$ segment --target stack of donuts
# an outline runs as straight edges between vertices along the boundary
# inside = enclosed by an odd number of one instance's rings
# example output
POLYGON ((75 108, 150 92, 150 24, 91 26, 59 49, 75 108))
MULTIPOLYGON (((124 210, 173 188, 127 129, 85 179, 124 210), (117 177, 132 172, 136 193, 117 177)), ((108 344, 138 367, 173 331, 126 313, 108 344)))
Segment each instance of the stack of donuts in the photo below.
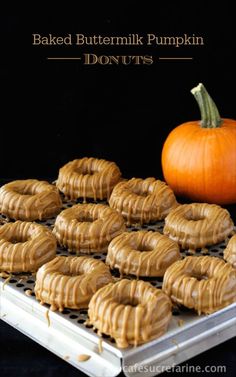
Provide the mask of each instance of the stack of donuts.
POLYGON ((166 332, 172 316, 173 305, 181 305, 194 310, 199 314, 210 314, 236 301, 236 239, 233 222, 228 211, 215 204, 200 203, 182 204, 178 203, 172 190, 166 183, 154 178, 142 178, 123 179, 119 168, 114 162, 93 158, 81 158, 68 163, 60 169, 56 185, 34 179, 13 181, 0 187, 0 213, 2 217, 2 224, 0 228, 0 271, 11 273, 36 273, 35 297, 42 304, 46 303, 50 305, 50 309, 62 311, 66 307, 74 309, 88 308, 89 321, 98 331, 114 338, 118 347, 123 348, 144 343, 160 336, 166 332), (208 247, 229 239, 231 237, 224 251, 224 259, 195 253, 200 248, 205 254, 208 247), (161 221, 165 222, 163 233, 147 230, 147 225, 161 221), (146 278, 164 277, 162 289, 154 288, 146 278), (106 263, 93 258, 94 253, 106 253, 106 263), (68 256, 56 256, 57 245, 67 250, 68 256), (41 224, 42 220, 55 218, 52 229, 41 224), (121 278, 114 278, 110 272, 115 269, 119 271, 121 278), (72 206, 65 209, 64 203, 68 201, 73 202, 72 206), (138 226, 139 230, 133 232, 131 226, 138 226))

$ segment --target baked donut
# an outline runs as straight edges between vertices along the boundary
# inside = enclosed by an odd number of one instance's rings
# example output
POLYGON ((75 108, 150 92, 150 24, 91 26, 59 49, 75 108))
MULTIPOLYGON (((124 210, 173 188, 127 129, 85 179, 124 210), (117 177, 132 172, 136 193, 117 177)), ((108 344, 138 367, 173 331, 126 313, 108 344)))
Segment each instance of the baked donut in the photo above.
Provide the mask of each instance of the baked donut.
POLYGON ((234 235, 230 240, 227 245, 227 246, 224 251, 224 259, 234 267, 236 268, 236 235, 234 235))
POLYGON ((59 174, 56 185, 63 194, 68 198, 72 199, 83 198, 85 203, 87 197, 95 200, 100 199, 100 200, 109 198, 111 191, 120 179, 121 173, 117 165, 113 162, 107 161, 103 159, 89 158, 86 157, 81 159, 76 159, 67 163, 59 170, 59 174))
POLYGON ((25 221, 41 220, 52 217, 58 213, 62 205, 61 199, 57 188, 45 181, 39 181, 35 179, 29 179, 25 180, 16 180, 4 185, 0 189, 0 213, 5 215, 12 219, 27 220, 25 221))
POLYGON ((228 211, 219 206, 214 204, 198 203, 194 203, 188 204, 181 205, 171 211, 166 218, 163 233, 180 244, 183 249, 188 249, 193 252, 198 248, 203 248, 208 245, 216 244, 224 240, 232 233, 234 226, 233 222, 228 211))
POLYGON ((181 258, 178 244, 168 238, 168 237, 157 232, 147 231, 140 230, 136 232, 126 232, 121 234, 112 240, 108 247, 108 252, 106 262, 111 268, 118 268, 121 274, 130 274, 138 276, 136 277, 143 276, 149 277, 154 276, 163 276, 167 268, 173 263, 181 258))
POLYGON ((196 256, 189 256, 180 261, 177 261, 168 268, 165 273, 162 288, 164 292, 170 296, 173 302, 197 311, 199 315, 203 313, 209 314, 218 310, 236 301, 236 271, 231 265, 216 257, 204 256, 194 257, 196 256))
POLYGON ((8 223, 0 227, 0 271, 15 272, 13 273, 24 272, 35 272, 42 265, 55 257, 56 253, 56 240, 50 230, 39 224, 28 222, 17 221, 13 223, 8 223))
POLYGON ((63 311, 64 307, 75 309, 86 308, 93 294, 100 288, 112 281, 112 277, 108 267, 102 262, 89 257, 73 257, 59 256, 44 265, 37 271, 35 290, 36 297, 42 304, 46 303, 50 305, 50 309, 54 311, 56 310, 63 311))
POLYGON ((177 206, 177 202, 173 192, 167 184, 159 180, 155 180, 155 178, 148 178, 144 179, 138 178, 133 178, 127 181, 123 181, 117 184, 114 189, 109 200, 110 207, 117 209, 127 221, 127 225, 139 223, 141 224, 153 222, 164 219, 171 209, 177 206))
POLYGON ((165 333, 172 316, 171 307, 171 301, 167 295, 161 290, 153 287, 150 283, 139 280, 133 280, 123 279, 114 284, 109 284, 97 291, 90 301, 88 310, 89 322, 102 333, 109 335, 115 339, 116 343, 119 348, 126 348, 131 344, 136 346, 149 341, 158 337, 165 333))
POLYGON ((77 204, 70 208, 64 210, 57 216, 53 232, 57 239, 59 245, 68 248, 69 251, 74 251, 89 254, 95 252, 103 252, 107 251, 108 244, 116 236, 125 231, 125 226, 123 218, 116 210, 112 209, 106 205, 100 204, 77 204))

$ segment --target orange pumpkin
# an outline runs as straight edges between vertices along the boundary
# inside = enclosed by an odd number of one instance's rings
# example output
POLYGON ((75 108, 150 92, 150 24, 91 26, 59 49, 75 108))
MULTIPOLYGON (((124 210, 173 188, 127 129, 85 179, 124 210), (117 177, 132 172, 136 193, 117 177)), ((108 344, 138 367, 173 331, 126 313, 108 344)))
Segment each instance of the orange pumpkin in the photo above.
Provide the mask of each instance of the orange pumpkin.
POLYGON ((185 123, 175 128, 168 136, 164 144, 162 152, 162 167, 164 176, 166 181, 174 191, 176 195, 184 196, 192 200, 211 203, 224 204, 236 203, 236 121, 229 119, 221 119, 216 106, 203 85, 199 84, 196 88, 192 89, 192 93, 195 97, 199 105, 201 113, 201 121, 194 121, 185 123))

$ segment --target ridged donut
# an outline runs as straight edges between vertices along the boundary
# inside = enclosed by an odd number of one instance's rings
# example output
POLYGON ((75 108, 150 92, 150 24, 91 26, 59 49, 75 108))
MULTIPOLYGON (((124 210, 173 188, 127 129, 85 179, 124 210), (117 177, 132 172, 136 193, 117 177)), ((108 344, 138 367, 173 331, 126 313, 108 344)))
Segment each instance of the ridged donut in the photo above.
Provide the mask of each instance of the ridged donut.
POLYGON ((28 179, 26 180, 16 180, 4 185, 0 189, 0 213, 5 215, 12 219, 28 221, 47 219, 57 214, 62 206, 62 204, 58 189, 54 186, 45 181, 41 181, 34 179, 28 179))
POLYGON ((236 268, 236 235, 234 235, 229 241, 226 248, 225 247, 224 254, 224 259, 234 267, 236 268))
POLYGON ((93 294, 100 288, 112 281, 112 277, 108 267, 101 261, 96 260, 89 257, 72 257, 58 256, 51 261, 43 265, 37 272, 35 290, 36 297, 42 304, 46 303, 50 305, 50 309, 54 311, 59 309, 61 312, 65 307, 74 309, 87 308, 89 302, 93 294))
POLYGON ((181 205, 171 211, 165 220, 165 224, 163 232, 165 234, 173 240, 179 243, 183 249, 189 249, 193 251, 199 248, 203 248, 206 246, 216 244, 226 239, 232 232, 235 227, 228 211, 219 206, 214 204, 198 203, 193 203, 191 204, 187 204, 181 205))
POLYGON ((109 200, 110 206, 118 210, 126 220, 128 225, 137 223, 141 224, 153 222, 164 219, 170 211, 173 208, 177 206, 177 202, 173 192, 167 184, 159 180, 155 180, 155 178, 148 178, 144 179, 138 178, 133 178, 127 181, 123 181, 117 184, 114 189, 109 200))
POLYGON ((231 265, 216 257, 204 256, 194 257, 196 256, 189 256, 180 261, 177 261, 168 268, 165 273, 162 288, 164 292, 170 296, 173 302, 197 311, 199 315, 202 313, 212 313, 236 301, 236 271, 231 265))
POLYGON ((108 244, 113 238, 122 233, 126 229, 123 218, 116 210, 112 209, 106 205, 100 204, 77 204, 70 208, 64 210, 57 216, 53 232, 61 246, 68 248, 69 251, 75 251, 89 254, 95 252, 103 252, 107 251, 108 244))
POLYGON ((63 192, 66 197, 72 199, 83 198, 85 202, 87 198, 92 198, 95 200, 100 199, 100 200, 109 198, 111 191, 120 179, 121 173, 117 165, 113 162, 107 161, 103 159, 91 158, 86 157, 81 159, 76 159, 65 164, 59 171, 59 175, 56 184, 60 191, 63 192))
POLYGON ((56 240, 52 233, 45 227, 36 223, 17 221, 13 223, 8 223, 0 227, 0 271, 15 272, 13 273, 24 272, 35 272, 42 265, 55 257, 56 253, 56 240))
POLYGON ((168 237, 157 232, 147 231, 140 230, 136 232, 127 232, 123 233, 112 240, 108 247, 108 253, 106 259, 106 263, 112 268, 118 268, 121 274, 130 274, 138 276, 154 277, 155 276, 163 276, 167 268, 173 263, 181 258, 178 244, 170 239, 168 237))
POLYGON ((161 290, 153 287, 150 283, 139 280, 130 280, 124 279, 114 284, 109 284, 97 291, 90 301, 88 310, 89 322, 102 333, 108 334, 115 339, 116 343, 119 348, 125 348, 131 345, 138 345, 159 337, 166 332, 169 323, 172 316, 171 307, 171 301, 167 295, 161 290))

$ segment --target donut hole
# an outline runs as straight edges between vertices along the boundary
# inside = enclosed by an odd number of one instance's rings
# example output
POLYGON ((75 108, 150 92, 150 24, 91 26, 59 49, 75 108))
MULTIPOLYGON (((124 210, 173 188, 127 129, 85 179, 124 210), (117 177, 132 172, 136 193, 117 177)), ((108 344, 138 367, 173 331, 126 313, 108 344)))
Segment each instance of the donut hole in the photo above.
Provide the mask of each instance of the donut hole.
POLYGON ((97 171, 99 170, 94 169, 94 168, 87 165, 83 166, 81 166, 74 169, 74 170, 77 174, 84 175, 93 175, 99 172, 97 171))
POLYGON ((194 213, 191 211, 187 212, 185 215, 185 219, 189 221, 191 220, 194 221, 204 220, 205 218, 206 217, 198 213, 194 213))
MULTIPOLYGON (((147 241, 145 236, 141 237, 143 238, 137 242, 136 237, 136 235, 134 235, 130 241, 130 247, 135 250, 139 252, 152 252, 155 247, 155 243, 153 242, 149 242, 147 241)), ((139 230, 138 228, 137 230, 139 230)), ((133 232, 133 229, 132 230, 133 232)))
POLYGON ((78 272, 74 272, 66 271, 67 272, 63 272, 63 275, 71 277, 76 277, 80 275, 83 275, 78 272))
POLYGON ((64 276, 73 277, 77 277, 83 274, 85 272, 81 271, 77 271, 79 270, 75 268, 72 268, 73 266, 72 267, 68 265, 66 267, 65 265, 63 269, 61 269, 60 273, 64 276))
POLYGON ((94 216, 94 218, 91 214, 82 212, 75 218, 80 222, 86 222, 91 223, 98 219, 99 218, 94 216))
POLYGON ((132 187, 131 190, 131 192, 139 196, 146 197, 149 195, 150 195, 149 189, 147 189, 145 190, 140 187, 132 187))
POLYGON ((145 245, 139 245, 137 249, 138 251, 143 252, 149 252, 153 251, 153 247, 149 246, 151 245, 147 245, 143 244, 145 245))
POLYGON ((19 194, 22 195, 34 195, 38 193, 39 192, 38 188, 34 186, 35 187, 30 187, 26 185, 27 186, 20 186, 15 188, 14 191, 19 194))
POLYGON ((135 307, 139 305, 139 303, 138 299, 134 297, 124 296, 118 299, 119 304, 133 306, 131 307, 135 307))
POLYGON ((28 236, 21 234, 14 234, 16 235, 12 235, 8 240, 10 243, 15 244, 20 243, 24 243, 28 240, 28 236))
POLYGON ((24 188, 16 190, 17 193, 23 195, 34 195, 32 191, 33 190, 31 190, 28 188, 25 189, 24 188))
POLYGON ((191 276, 192 277, 198 280, 199 281, 204 280, 208 280, 208 276, 202 274, 192 273, 191 276))

